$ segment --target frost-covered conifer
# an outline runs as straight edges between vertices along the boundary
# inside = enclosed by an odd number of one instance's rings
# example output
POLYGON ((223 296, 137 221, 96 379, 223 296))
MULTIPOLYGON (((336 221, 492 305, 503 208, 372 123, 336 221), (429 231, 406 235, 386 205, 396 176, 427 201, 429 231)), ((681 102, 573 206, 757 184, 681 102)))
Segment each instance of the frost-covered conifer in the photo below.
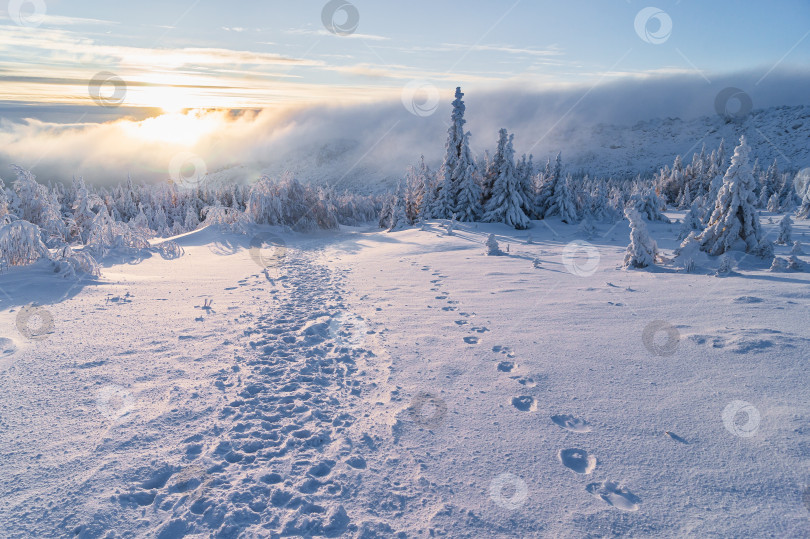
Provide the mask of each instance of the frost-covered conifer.
POLYGON ((523 204, 522 196, 514 162, 514 152, 512 143, 513 135, 507 135, 506 129, 501 129, 499 135, 499 148, 502 144, 504 148, 504 158, 500 165, 496 179, 492 189, 492 195, 485 208, 484 221, 491 222, 500 222, 518 229, 527 229, 530 223, 522 208, 523 204))
POLYGON ((489 256, 499 256, 504 254, 500 248, 494 234, 489 234, 486 244, 486 254, 489 256))
POLYGON ((657 247, 655 241, 650 237, 645 224, 640 214, 633 207, 628 207, 625 214, 630 222, 630 243, 627 248, 624 263, 624 268, 642 268, 654 265, 657 254, 657 247))
POLYGON ((14 266, 28 265, 42 258, 50 258, 50 253, 41 239, 41 233, 39 227, 34 224, 24 220, 13 220, 0 227, 0 264, 14 266))
POLYGON ((701 212, 700 204, 697 202, 693 202, 689 211, 685 215, 681 228, 678 235, 678 240, 682 240, 688 236, 692 232, 698 230, 702 230, 703 226, 700 216, 701 212))
POLYGON ((736 148, 729 167, 724 177, 724 182, 718 194, 714 210, 707 227, 700 236, 701 249, 712 255, 719 255, 733 249, 738 249, 753 252, 757 250, 762 240, 760 225, 755 206, 756 202, 753 191, 754 179, 748 162, 749 148, 743 135, 736 148))
POLYGON ((779 234, 776 243, 784 245, 790 244, 792 241, 792 228, 793 222, 788 213, 782 219, 779 224, 779 234))

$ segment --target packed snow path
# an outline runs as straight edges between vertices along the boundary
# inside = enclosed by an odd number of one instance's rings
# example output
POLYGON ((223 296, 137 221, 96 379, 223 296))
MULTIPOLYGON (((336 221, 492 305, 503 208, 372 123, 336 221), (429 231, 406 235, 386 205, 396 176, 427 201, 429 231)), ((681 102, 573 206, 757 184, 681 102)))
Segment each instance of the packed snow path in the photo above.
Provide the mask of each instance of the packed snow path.
MULTIPOLYGON (((385 374, 370 347, 372 333, 362 318, 352 313, 343 300, 339 275, 316 261, 318 252, 289 249, 251 283, 242 283, 267 292, 268 308, 244 332, 244 348, 230 372, 224 372, 217 384, 232 396, 212 429, 187 438, 180 469, 170 470, 123 496, 132 505, 146 505, 165 516, 157 537, 213 532, 219 537, 242 536, 246 533, 261 536, 337 536, 360 528, 390 530, 386 525, 369 521, 352 523, 343 505, 349 502, 362 504, 363 475, 370 472, 383 477, 388 473, 377 464, 387 457, 375 455, 384 438, 373 434, 374 429, 352 429, 369 399, 379 392, 372 380, 385 374)), ((373 514, 386 514, 384 497, 371 496, 365 509, 373 514)))

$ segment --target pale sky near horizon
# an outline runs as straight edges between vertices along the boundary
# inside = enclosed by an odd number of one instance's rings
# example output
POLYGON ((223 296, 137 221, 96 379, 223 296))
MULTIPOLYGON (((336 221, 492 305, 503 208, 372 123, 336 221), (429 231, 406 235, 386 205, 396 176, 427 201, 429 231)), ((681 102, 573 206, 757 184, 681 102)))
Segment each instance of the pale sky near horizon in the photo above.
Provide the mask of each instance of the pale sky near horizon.
POLYGON ((542 2, 527 0, 500 2, 389 2, 365 0, 243 1, 234 4, 211 0, 116 2, 96 0, 2 0, 0 52, 0 101, 24 104, 92 105, 90 81, 101 71, 126 83, 126 90, 114 96, 112 82, 97 91, 116 105, 161 108, 168 111, 184 108, 255 108, 297 103, 362 101, 397 95, 412 81, 426 81, 447 93, 457 85, 482 89, 507 85, 538 89, 594 84, 603 80, 687 74, 702 76, 745 70, 760 70, 764 78, 774 69, 806 70, 810 62, 810 1, 794 0, 742 4, 728 0, 709 2, 656 0, 653 10, 647 2, 623 1, 542 2))

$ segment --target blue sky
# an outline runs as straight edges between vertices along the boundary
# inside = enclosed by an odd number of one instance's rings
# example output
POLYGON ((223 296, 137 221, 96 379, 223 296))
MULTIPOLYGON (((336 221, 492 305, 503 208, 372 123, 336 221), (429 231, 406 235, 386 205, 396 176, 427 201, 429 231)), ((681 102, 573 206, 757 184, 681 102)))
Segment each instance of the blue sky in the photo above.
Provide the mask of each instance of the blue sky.
MULTIPOLYGON (((657 1, 653 4, 671 20, 671 30, 656 44, 645 41, 635 30, 636 15, 651 4, 636 1, 494 2, 400 2, 353 0, 359 19, 356 29, 346 36, 328 32, 321 20, 326 1, 294 1, 242 0, 236 3, 208 0, 117 2, 94 0, 13 0, 5 4, 0 23, 5 36, 0 45, 1 101, 20 103, 92 104, 87 85, 95 73, 109 71, 128 85, 119 105, 160 107, 166 110, 189 107, 269 107, 291 103, 362 101, 398 96, 411 80, 425 80, 447 94, 458 84, 470 89, 510 86, 537 89, 592 85, 604 81, 678 75, 699 75, 709 81, 717 74, 758 69, 764 77, 773 69, 806 69, 810 62, 810 1, 796 0, 768 2, 696 1, 657 1)), ((660 29, 655 18, 645 27, 654 34, 660 29)), ((342 24, 345 13, 338 10, 336 22, 342 24)))

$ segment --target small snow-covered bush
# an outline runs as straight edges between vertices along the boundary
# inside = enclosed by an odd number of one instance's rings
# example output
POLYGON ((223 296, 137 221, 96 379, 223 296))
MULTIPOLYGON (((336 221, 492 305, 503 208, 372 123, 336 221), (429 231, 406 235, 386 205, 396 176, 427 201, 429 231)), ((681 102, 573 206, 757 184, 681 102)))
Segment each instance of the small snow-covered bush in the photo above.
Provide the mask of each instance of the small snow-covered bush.
POLYGON ((693 258, 687 258, 684 262, 684 271, 687 273, 694 273, 696 268, 696 264, 693 258))
POLYGON ((631 232, 630 233, 630 243, 627 248, 624 263, 624 268, 642 268, 654 265, 657 254, 657 247, 655 242, 649 234, 640 214, 632 207, 627 207, 625 214, 630 221, 631 232))
POLYGON ((806 264, 795 256, 796 255, 791 255, 787 261, 787 269, 791 271, 795 271, 802 272, 806 271, 806 264))
POLYGON ((57 266, 59 272, 71 277, 75 277, 84 274, 93 277, 100 277, 100 267, 94 258, 88 252, 73 250, 69 245, 65 245, 57 250, 54 258, 54 262, 57 266))
POLYGON ((725 254, 720 257, 720 262, 716 272, 718 276, 719 275, 725 275, 731 273, 733 270, 735 261, 729 254, 725 254))
POLYGON ((777 244, 786 245, 792 243, 792 227, 793 221, 787 213, 782 219, 779 224, 780 228, 778 237, 776 241, 777 244))
POLYGON ((504 254, 500 248, 494 234, 489 234, 486 244, 486 254, 489 256, 499 256, 504 254))
POLYGON ((770 266, 769 271, 774 272, 782 272, 787 270, 788 262, 783 258, 778 257, 774 257, 770 266))
POLYGON ((0 227, 0 262, 5 265, 18 266, 31 264, 41 258, 50 258, 50 253, 42 241, 40 228, 34 224, 24 220, 15 220, 0 227))

